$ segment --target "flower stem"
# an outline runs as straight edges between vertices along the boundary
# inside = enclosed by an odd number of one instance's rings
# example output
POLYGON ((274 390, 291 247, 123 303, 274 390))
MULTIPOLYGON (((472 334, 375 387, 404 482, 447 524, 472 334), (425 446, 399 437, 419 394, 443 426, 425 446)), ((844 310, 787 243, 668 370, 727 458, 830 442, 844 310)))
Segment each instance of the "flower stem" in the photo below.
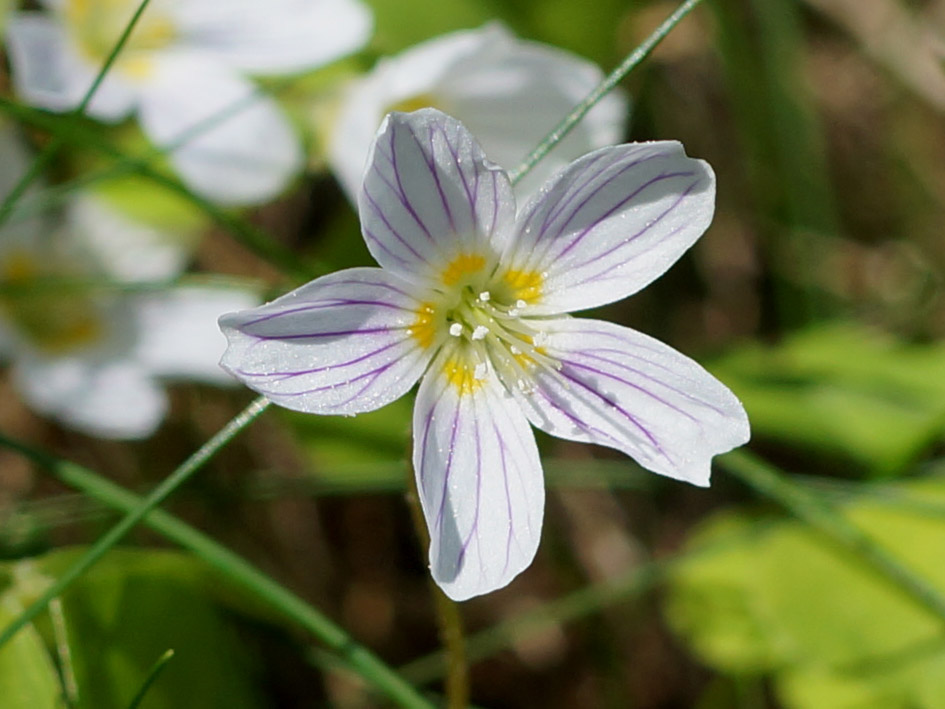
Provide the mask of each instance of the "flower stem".
POLYGON ((52 600, 61 594, 75 581, 97 562, 152 510, 184 483, 216 453, 263 412, 269 403, 265 398, 259 397, 237 415, 213 437, 196 451, 134 508, 129 510, 124 518, 88 549, 86 553, 49 587, 41 596, 0 632, 0 648, 12 638, 15 634, 43 611, 52 600))
MULTIPOLYGON (((465 709, 469 703, 469 680, 462 618, 457 604, 447 597, 431 579, 429 583, 433 595, 438 626, 446 657, 445 693, 447 709, 465 709)), ((408 462, 407 469, 407 487, 406 498, 422 553, 426 554, 430 540, 421 507, 413 467, 408 462)))
MULTIPOLYGON (((0 203, 0 228, 6 222, 18 202, 25 192, 51 162, 66 143, 63 137, 57 135, 36 158, 28 170, 0 203)), ((128 40, 141 16, 151 0, 141 0, 138 6, 88 89, 72 113, 77 116, 84 113, 128 40)))
POLYGON ((665 21, 625 58, 623 62, 615 69, 583 100, 563 119, 555 127, 510 175, 513 184, 517 183, 526 174, 558 143, 574 128, 595 105, 652 52, 655 47, 664 39, 675 26, 699 4, 702 0, 685 0, 665 21))
MULTIPOLYGON (((147 514, 141 522, 214 567, 224 576, 270 604, 285 616, 310 632, 345 662, 347 666, 399 705, 408 709, 430 709, 430 704, 409 684, 367 649, 359 645, 343 630, 318 610, 262 572, 238 555, 166 511, 156 509, 147 514)), ((108 507, 128 513, 138 509, 142 503, 141 498, 97 474, 69 461, 59 459, 0 434, 0 445, 15 450, 51 473, 64 484, 79 490, 108 507)))
POLYGON ((836 543, 852 552, 889 582, 896 586, 918 605, 945 621, 945 597, 934 587, 882 547, 871 537, 850 521, 824 495, 801 484, 794 483, 786 474, 744 449, 738 449, 719 458, 720 465, 756 491, 776 502, 797 517, 822 533, 836 543))

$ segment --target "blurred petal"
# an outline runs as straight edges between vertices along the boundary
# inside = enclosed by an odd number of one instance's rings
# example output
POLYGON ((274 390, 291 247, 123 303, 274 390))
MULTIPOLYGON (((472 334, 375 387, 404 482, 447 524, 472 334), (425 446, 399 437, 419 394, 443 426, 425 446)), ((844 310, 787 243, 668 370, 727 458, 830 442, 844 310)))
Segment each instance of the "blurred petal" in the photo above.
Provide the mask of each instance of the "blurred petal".
POLYGON ((616 301, 636 292, 665 272, 706 230, 714 213, 715 179, 709 164, 686 156, 679 142, 666 141, 616 146, 595 151, 574 162, 534 196, 520 218, 517 236, 505 260, 511 270, 541 275, 540 296, 535 302, 533 313, 559 313, 585 309, 616 301))
POLYGON ((232 70, 214 61, 210 57, 192 52, 166 52, 153 61, 153 74, 141 99, 140 120, 145 133, 160 147, 171 148, 171 161, 186 183, 202 195, 223 204, 244 204, 266 201, 280 193, 301 168, 303 157, 298 139, 282 111, 270 97, 258 93, 253 85, 232 70))
MULTIPOLYGON (((383 116, 398 106, 432 106, 458 118, 480 142, 488 158, 508 169, 516 167, 530 150, 604 77, 595 64, 556 47, 520 40, 498 23, 491 23, 481 28, 451 33, 417 45, 393 57, 382 60, 368 76, 352 85, 346 97, 331 138, 330 155, 332 166, 352 200, 360 187, 370 143, 383 116)), ((585 152, 622 140, 628 111, 624 97, 618 92, 607 95, 585 118, 516 188, 516 194, 529 194, 559 168, 585 152)))
POLYGON ((259 304, 259 298, 252 292, 235 288, 188 287, 174 289, 155 295, 141 297, 137 302, 137 315, 139 334, 136 350, 138 359, 143 362, 148 371, 158 376, 180 379, 195 379, 220 384, 234 381, 218 364, 228 344, 217 326, 218 318, 227 313, 254 307, 259 304))
POLYGON ((711 457, 748 442, 749 424, 742 405, 729 390, 694 361, 649 336, 610 323, 581 318, 548 321, 544 346, 549 356, 560 361, 560 369, 536 368, 535 391, 518 395, 532 424, 552 435, 566 439, 593 443, 621 450, 652 471, 698 485, 709 485, 711 457))
MULTIPOLYGON (((479 141, 490 158, 510 170, 518 166, 527 155, 604 77, 603 72, 592 62, 556 47, 518 39, 500 25, 491 24, 478 31, 480 45, 477 51, 464 58, 435 90, 439 108, 459 118, 479 141)), ((623 141, 629 109, 621 91, 606 95, 559 144, 516 185, 516 195, 528 195, 536 191, 552 174, 586 152, 623 141)))
POLYGON ((462 600, 504 587, 533 561, 540 538, 544 501, 544 484, 537 448, 530 428, 518 405, 492 375, 477 381, 471 371, 457 371, 463 364, 440 356, 422 382, 415 405, 413 462, 424 515, 431 536, 430 562, 433 578, 451 599, 462 600))
POLYGON ((371 12, 362 3, 351 0, 227 0, 188 0, 172 8, 187 45, 205 51, 227 65, 252 74, 288 73, 314 68, 362 48, 369 38, 372 26, 371 12))
POLYGON ((466 254, 490 263, 502 249, 515 213, 515 206, 507 176, 502 170, 487 160, 475 140, 458 121, 435 110, 427 109, 408 114, 393 113, 382 124, 373 147, 359 200, 362 231, 372 255, 387 269, 406 278, 433 277, 460 254, 466 254))
MULTIPOLYGON (((6 36, 16 91, 30 104, 55 111, 67 111, 76 108, 92 84, 99 68, 89 64, 74 46, 64 27, 56 21, 38 14, 25 12, 11 14, 6 36)), ((87 112, 97 118, 109 121, 120 120, 132 109, 136 99, 136 90, 114 72, 108 75, 97 90, 87 112)))
POLYGON ((360 268, 341 271, 316 280, 262 307, 222 316, 219 323, 230 344, 220 364, 249 387, 287 408, 318 414, 352 414, 376 409, 404 395, 422 374, 431 356, 415 329, 423 305, 410 295, 407 284, 377 268, 360 268))
POLYGON ((153 433, 165 415, 167 402, 164 392, 138 363, 123 359, 51 358, 31 356, 19 358, 13 369, 14 383, 26 402, 39 412, 58 420, 64 424, 93 436, 118 439, 142 439, 153 433))
POLYGON ((93 253, 97 262, 111 277, 126 281, 154 281, 172 278, 183 270, 191 255, 192 247, 188 242, 188 237, 179 232, 162 229, 128 217, 115 208, 110 207, 106 201, 89 193, 81 193, 69 205, 69 221, 71 230, 76 242, 93 253))

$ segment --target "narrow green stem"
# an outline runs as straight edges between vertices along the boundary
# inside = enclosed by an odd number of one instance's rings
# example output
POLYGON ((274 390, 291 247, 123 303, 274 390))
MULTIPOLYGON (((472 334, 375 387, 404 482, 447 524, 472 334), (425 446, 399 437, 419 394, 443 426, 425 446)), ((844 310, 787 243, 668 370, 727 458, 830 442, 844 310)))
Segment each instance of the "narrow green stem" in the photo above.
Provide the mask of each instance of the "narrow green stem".
MULTIPOLYGON (((431 579, 429 583, 433 597, 438 625, 446 659, 446 677, 445 681, 446 707, 450 709, 465 709, 469 703, 469 680, 462 618, 457 604, 448 598, 431 579)), ((422 553, 426 554, 430 544, 430 539, 423 515, 412 464, 407 464, 407 490, 406 497, 412 520, 422 553)))
MULTIPOLYGON (((18 202, 29 187, 47 167, 67 142, 60 136, 56 136, 36 158, 29 169, 6 196, 0 206, 0 228, 4 225, 18 202)), ((150 0, 142 0, 138 6, 88 89, 79 104, 72 112, 75 116, 83 115, 129 38, 150 0)))
MULTIPOLYGON (((318 610, 237 555, 208 536, 165 511, 155 508, 142 519, 143 523, 204 561, 233 582, 241 586, 311 633, 350 668, 399 705, 411 709, 430 709, 430 704, 409 684, 367 649, 359 645, 343 630, 318 610)), ((141 497, 78 465, 55 457, 0 434, 0 445, 15 450, 50 472, 63 483, 82 492, 108 507, 128 513, 138 510, 143 502, 141 497)))
POLYGON ((699 4, 702 0, 685 0, 647 39, 631 52, 618 67, 611 72, 602 82, 563 119, 555 127, 510 175, 513 184, 517 183, 526 174, 558 143, 575 127, 594 106, 651 53, 676 25, 699 4))
POLYGON ((308 280, 312 277, 314 269, 306 267, 294 253, 273 240, 264 232, 232 212, 217 205, 189 189, 177 180, 161 172, 150 164, 147 157, 139 158, 126 155, 102 139, 93 131, 76 124, 64 124, 62 119, 4 98, 0 96, 0 109, 15 118, 47 131, 69 143, 84 147, 91 147, 119 161, 122 170, 116 170, 115 175, 131 173, 137 174, 183 198, 199 209, 242 244, 262 258, 295 277, 308 280))
POLYGON ((945 598, 937 589, 883 548, 872 538, 851 522, 822 494, 802 484, 795 483, 784 473, 744 449, 739 449, 719 458, 719 464, 751 488, 774 501, 842 547, 852 552, 890 583, 896 586, 918 605, 945 621, 945 598))
POLYGON ((0 648, 45 609, 52 599, 58 596, 98 561, 152 510, 162 502, 197 471, 216 453, 236 435, 260 415, 267 407, 269 403, 264 397, 259 397, 235 417, 214 436, 196 451, 160 484, 133 510, 129 510, 125 517, 90 547, 86 553, 48 588, 43 594, 0 633, 0 648))
POLYGON ((175 654, 173 649, 167 649, 158 659, 153 665, 141 686, 129 705, 128 709, 137 709, 140 705, 150 688, 175 654))

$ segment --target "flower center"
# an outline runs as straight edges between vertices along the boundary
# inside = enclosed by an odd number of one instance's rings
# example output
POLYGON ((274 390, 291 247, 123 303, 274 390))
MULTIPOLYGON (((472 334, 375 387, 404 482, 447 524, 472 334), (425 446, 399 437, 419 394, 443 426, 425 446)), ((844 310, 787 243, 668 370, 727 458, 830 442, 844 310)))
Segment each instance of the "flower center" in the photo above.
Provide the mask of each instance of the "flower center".
POLYGON ((43 292, 43 285, 37 282, 46 275, 35 257, 25 252, 14 252, 7 255, 0 266, 0 286, 6 286, 7 294, 0 297, 0 311, 8 320, 19 334, 39 350, 52 354, 61 354, 79 349, 100 340, 105 334, 104 324, 91 298, 80 293, 43 292))
MULTIPOLYGON (((102 65, 120 37, 138 4, 131 0, 66 0, 65 17, 82 54, 96 65, 102 65)), ((176 36, 176 27, 166 16, 149 8, 139 19, 116 65, 127 75, 139 78, 150 71, 150 63, 147 56, 150 52, 164 48, 173 42, 176 36)))

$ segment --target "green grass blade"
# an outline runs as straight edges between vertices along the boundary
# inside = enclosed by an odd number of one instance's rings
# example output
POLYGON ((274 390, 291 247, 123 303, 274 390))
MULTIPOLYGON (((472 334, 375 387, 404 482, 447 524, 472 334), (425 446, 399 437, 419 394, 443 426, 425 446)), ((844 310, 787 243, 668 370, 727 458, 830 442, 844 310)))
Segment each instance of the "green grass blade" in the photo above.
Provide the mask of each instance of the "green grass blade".
MULTIPOLYGON (((402 707, 429 709, 430 705, 415 689, 372 653, 352 639, 347 633, 318 610, 240 557, 208 536, 163 510, 155 509, 142 518, 144 524, 199 557, 233 582, 240 585, 309 632, 344 662, 346 666, 402 707)), ((55 457, 0 434, 0 444, 22 454, 69 486, 79 490, 104 505, 128 514, 140 509, 143 503, 141 497, 78 465, 55 457)))
POLYGON ((124 518, 91 546, 84 555, 46 590, 43 594, 0 633, 0 647, 10 640, 17 632, 29 623, 47 607, 51 600, 58 596, 98 561, 152 510, 162 502, 196 472, 229 441, 253 421, 267 408, 269 403, 266 399, 259 397, 237 415, 213 437, 196 451, 133 509, 129 510, 124 518))

